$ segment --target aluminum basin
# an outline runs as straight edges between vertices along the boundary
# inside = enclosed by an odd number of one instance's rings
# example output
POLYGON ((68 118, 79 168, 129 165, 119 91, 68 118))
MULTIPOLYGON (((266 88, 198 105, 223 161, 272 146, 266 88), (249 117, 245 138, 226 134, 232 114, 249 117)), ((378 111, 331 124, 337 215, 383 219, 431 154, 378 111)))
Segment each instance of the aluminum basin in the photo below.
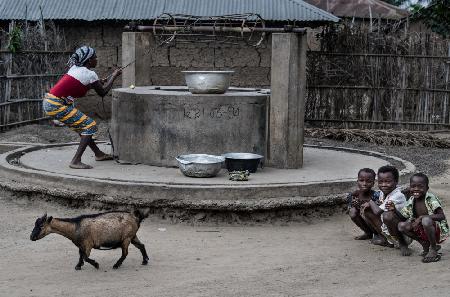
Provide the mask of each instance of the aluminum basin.
POLYGON ((226 92, 230 85, 231 74, 235 71, 182 71, 185 75, 185 79, 189 90, 192 94, 222 94, 226 92))
POLYGON ((187 155, 181 155, 176 157, 178 164, 179 168, 184 175, 191 177, 213 177, 217 175, 221 169, 225 158, 221 156, 212 155, 204 154, 191 154, 187 155))

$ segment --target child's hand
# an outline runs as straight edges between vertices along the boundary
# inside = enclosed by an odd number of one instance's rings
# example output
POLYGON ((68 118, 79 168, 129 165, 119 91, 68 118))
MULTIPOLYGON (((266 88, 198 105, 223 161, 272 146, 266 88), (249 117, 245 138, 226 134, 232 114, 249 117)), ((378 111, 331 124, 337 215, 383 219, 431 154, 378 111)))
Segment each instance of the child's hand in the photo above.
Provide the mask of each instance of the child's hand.
POLYGON ((351 206, 355 208, 360 208, 361 204, 360 200, 357 198, 353 197, 352 201, 351 202, 351 206))
POLYGON ((421 223, 422 221, 422 216, 417 217, 419 218, 415 218, 412 222, 412 227, 413 229, 417 229, 421 223))
POLYGON ((370 207, 369 202, 367 202, 363 203, 360 207, 360 214, 363 215, 366 209, 370 207))
POLYGON ((394 211, 395 209, 395 204, 391 201, 387 201, 385 205, 386 210, 389 211, 394 211))

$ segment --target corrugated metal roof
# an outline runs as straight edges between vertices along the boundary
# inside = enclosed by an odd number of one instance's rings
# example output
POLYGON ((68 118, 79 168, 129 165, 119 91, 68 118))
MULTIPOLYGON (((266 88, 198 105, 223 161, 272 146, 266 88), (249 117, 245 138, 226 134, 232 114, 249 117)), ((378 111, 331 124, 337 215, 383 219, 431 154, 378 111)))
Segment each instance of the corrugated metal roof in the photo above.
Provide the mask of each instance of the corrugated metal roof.
POLYGON ((13 0, 0 0, 0 20, 36 20, 40 19, 41 11, 44 19, 61 20, 84 20, 88 21, 101 20, 143 20, 154 19, 163 13, 192 15, 199 16, 214 16, 249 13, 258 13, 264 20, 281 21, 290 20, 311 22, 318 21, 330 21, 337 22, 338 18, 329 13, 301 0, 13 0))
POLYGON ((409 12, 406 10, 379 0, 304 0, 307 2, 331 13, 339 17, 360 18, 369 18, 372 14, 372 18, 393 19, 395 20, 404 18, 408 16, 409 12))

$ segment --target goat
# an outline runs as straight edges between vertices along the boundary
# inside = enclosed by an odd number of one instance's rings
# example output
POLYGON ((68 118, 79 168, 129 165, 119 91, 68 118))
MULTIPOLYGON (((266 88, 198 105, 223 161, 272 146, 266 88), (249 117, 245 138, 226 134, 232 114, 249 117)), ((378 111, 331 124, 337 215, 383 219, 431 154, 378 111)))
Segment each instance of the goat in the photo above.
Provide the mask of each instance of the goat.
POLYGON ((33 241, 39 240, 51 233, 57 233, 71 240, 79 249, 79 260, 74 269, 80 270, 85 261, 92 265, 98 270, 99 264, 89 256, 92 249, 114 249, 121 247, 122 251, 122 255, 112 268, 118 269, 128 254, 128 247, 131 242, 136 247, 142 252, 143 260, 142 265, 147 265, 149 259, 144 244, 141 243, 136 235, 142 221, 149 215, 149 211, 145 213, 139 209, 132 212, 110 212, 87 215, 83 215, 73 218, 54 218, 45 214, 36 220, 34 228, 29 238, 33 241))

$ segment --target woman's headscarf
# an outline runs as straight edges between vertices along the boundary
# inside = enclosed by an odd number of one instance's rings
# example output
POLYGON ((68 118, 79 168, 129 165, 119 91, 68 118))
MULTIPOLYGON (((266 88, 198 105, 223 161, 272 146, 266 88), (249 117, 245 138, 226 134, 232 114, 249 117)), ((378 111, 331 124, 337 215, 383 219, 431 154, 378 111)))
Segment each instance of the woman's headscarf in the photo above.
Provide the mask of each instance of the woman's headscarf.
POLYGON ((95 55, 95 50, 92 48, 87 46, 83 46, 79 48, 75 51, 75 52, 70 58, 67 64, 70 68, 74 65, 79 66, 83 66, 91 57, 95 55))

